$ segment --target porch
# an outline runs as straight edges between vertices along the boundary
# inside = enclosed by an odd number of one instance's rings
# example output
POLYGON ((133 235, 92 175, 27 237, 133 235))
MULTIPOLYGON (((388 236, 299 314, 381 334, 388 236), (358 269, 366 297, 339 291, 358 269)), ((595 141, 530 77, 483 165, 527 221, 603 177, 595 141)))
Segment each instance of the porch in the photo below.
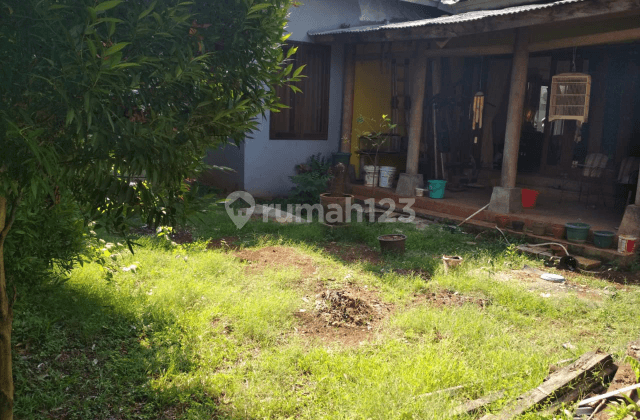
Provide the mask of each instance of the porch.
MULTIPOLYGON (((509 215, 510 221, 521 221, 525 223, 524 232, 515 232, 510 225, 505 230, 513 234, 525 236, 530 243, 557 242, 566 246, 572 254, 593 258, 603 261, 616 261, 623 266, 631 265, 635 259, 635 255, 617 253, 617 235, 614 239, 612 246, 607 249, 598 248, 593 245, 593 231, 606 230, 616 232, 620 224, 622 215, 611 207, 606 207, 601 203, 595 204, 593 197, 590 204, 586 204, 584 198, 580 202, 572 194, 560 195, 540 194, 534 208, 523 208, 520 212, 509 215), (565 239, 553 239, 551 227, 558 224, 563 225, 568 222, 583 222, 591 226, 587 243, 577 244, 569 242, 565 239), (542 222, 545 226, 545 235, 535 235, 530 231, 534 222, 542 222)), ((459 192, 446 191, 443 199, 432 199, 428 197, 415 197, 415 203, 411 207, 419 217, 440 221, 449 221, 458 224, 488 204, 491 200, 492 190, 491 186, 481 188, 470 188, 459 192)), ((352 185, 352 193, 358 202, 373 198, 378 205, 382 199, 394 200, 396 212, 401 212, 405 205, 399 200, 407 198, 397 195, 393 189, 358 185, 352 185)), ((496 217, 500 214, 485 209, 464 224, 479 229, 494 229, 496 225, 496 217)), ((383 207, 387 206, 383 201, 383 207)))
POLYGON ((465 218, 490 202, 490 208, 475 217, 476 223, 493 223, 496 214, 507 214, 517 220, 562 224, 571 221, 586 222, 594 229, 633 235, 640 235, 640 206, 628 205, 638 187, 637 176, 640 159, 640 48, 640 4, 634 0, 614 0, 606 5, 580 0, 564 0, 490 12, 480 15, 464 14, 407 23, 337 30, 309 34, 320 42, 346 41, 341 152, 349 153, 357 174, 364 164, 395 166, 400 174, 394 193, 354 186, 356 197, 410 197, 430 179, 445 179, 451 187, 478 183, 486 188, 448 191, 445 200, 416 199, 416 208, 451 218, 465 218), (575 92, 552 87, 556 76, 582 76, 587 86, 581 104, 580 118, 571 113, 557 117, 557 95, 576 96, 575 92), (521 187, 541 191, 537 208, 524 210, 520 204, 521 187), (376 129, 375 119, 390 114, 389 133, 376 129), (375 149, 365 141, 378 130, 375 149), (360 125, 360 121, 370 121, 374 129, 360 125), (623 216, 625 208, 632 217, 623 216))

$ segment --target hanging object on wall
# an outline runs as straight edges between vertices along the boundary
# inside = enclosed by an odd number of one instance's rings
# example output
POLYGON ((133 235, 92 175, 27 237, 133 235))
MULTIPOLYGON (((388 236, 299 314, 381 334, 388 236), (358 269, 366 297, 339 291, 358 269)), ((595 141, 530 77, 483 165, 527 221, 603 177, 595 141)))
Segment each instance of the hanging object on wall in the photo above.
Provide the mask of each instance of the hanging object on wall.
MULTIPOLYGON (((474 97, 473 106, 473 117, 472 130, 475 130, 476 128, 481 129, 482 127, 483 117, 484 103, 485 97, 483 92, 477 92, 474 97)), ((474 139, 474 144, 478 143, 478 138, 477 135, 474 139)))
POLYGON ((549 121, 560 120, 574 120, 583 123, 587 122, 588 118, 591 84, 591 75, 580 73, 563 73, 552 77, 549 113, 549 121))

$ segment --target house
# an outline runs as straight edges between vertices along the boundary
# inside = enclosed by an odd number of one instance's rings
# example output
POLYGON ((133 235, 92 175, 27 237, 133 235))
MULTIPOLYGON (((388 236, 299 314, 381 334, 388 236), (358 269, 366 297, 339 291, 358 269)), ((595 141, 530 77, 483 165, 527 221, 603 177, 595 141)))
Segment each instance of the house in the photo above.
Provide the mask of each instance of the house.
MULTIPOLYGON (((286 194, 294 165, 317 153, 349 152, 357 173, 372 155, 360 143, 359 117, 374 120, 387 113, 397 125, 379 155, 379 164, 395 166, 400 173, 396 189, 372 193, 354 185, 355 195, 415 196, 416 187, 424 186, 427 179, 446 178, 453 189, 485 185, 482 194, 472 189, 450 195, 461 199, 452 208, 425 198, 417 204, 446 213, 463 207, 463 212, 490 202, 489 209, 477 216, 491 222, 496 214, 522 213, 521 188, 538 191, 548 210, 565 216, 588 220, 609 230, 621 225, 620 233, 640 234, 636 206, 626 206, 636 187, 640 150, 640 0, 459 0, 389 0, 321 1, 307 0, 303 6, 292 8, 289 28, 294 42, 302 42, 309 61, 321 69, 319 77, 308 77, 313 86, 298 98, 293 96, 291 112, 262 120, 262 130, 236 152, 239 164, 235 185, 257 195, 286 194), (551 86, 560 74, 583 78, 582 102, 558 108, 560 97, 574 95, 564 88, 551 86), (573 106, 585 114, 577 119, 566 110, 573 106), (299 108, 304 109, 305 122, 299 122, 299 108), (473 109, 481 95, 485 106, 473 109), (628 211, 621 226, 623 209, 628 211)), ((539 212, 529 211, 526 217, 547 217, 539 212)), ((211 162, 222 164, 219 153, 211 162)))
POLYGON ((291 8, 287 30, 291 35, 287 43, 298 46, 295 66, 306 64, 306 79, 301 83, 304 94, 295 95, 287 88, 282 89, 284 103, 292 108, 276 114, 268 112, 260 121, 260 129, 252 134, 241 146, 229 145, 220 150, 210 151, 206 163, 233 169, 225 172, 217 170, 204 176, 204 181, 229 191, 244 190, 258 197, 285 196, 293 186, 289 178, 294 172, 295 165, 305 162, 310 156, 319 154, 329 157, 340 149, 344 65, 345 51, 343 42, 323 44, 315 43, 307 33, 311 30, 326 30, 361 26, 367 24, 420 19, 444 13, 433 6, 440 1, 430 1, 428 6, 396 0, 307 0, 291 8))

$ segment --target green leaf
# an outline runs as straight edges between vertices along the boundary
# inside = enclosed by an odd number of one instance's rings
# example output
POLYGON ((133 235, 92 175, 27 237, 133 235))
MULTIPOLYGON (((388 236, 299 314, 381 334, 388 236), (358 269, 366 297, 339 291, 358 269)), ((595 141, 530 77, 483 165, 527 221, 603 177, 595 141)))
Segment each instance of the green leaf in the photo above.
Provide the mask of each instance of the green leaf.
POLYGON ((140 20, 142 19, 151 13, 155 7, 157 2, 157 0, 155 1, 153 1, 149 7, 138 16, 138 20, 140 20))
POLYGON ((75 115, 74 109, 73 108, 69 108, 67 112, 66 121, 66 125, 68 125, 72 122, 75 115))
POLYGON ((123 0, 111 0, 100 3, 95 7, 95 11, 98 12, 102 12, 113 8, 119 5, 122 1, 123 0))
POLYGON ((95 45, 93 41, 91 39, 87 38, 87 46, 93 58, 95 58, 97 54, 97 50, 95 45))
POLYGON ((116 44, 115 44, 110 47, 104 52, 104 56, 107 56, 115 53, 121 50, 126 46, 130 44, 130 42, 121 42, 116 44))
POLYGON ((253 6, 248 10, 248 14, 251 14, 257 12, 257 11, 265 9, 273 5, 270 3, 261 3, 253 6))

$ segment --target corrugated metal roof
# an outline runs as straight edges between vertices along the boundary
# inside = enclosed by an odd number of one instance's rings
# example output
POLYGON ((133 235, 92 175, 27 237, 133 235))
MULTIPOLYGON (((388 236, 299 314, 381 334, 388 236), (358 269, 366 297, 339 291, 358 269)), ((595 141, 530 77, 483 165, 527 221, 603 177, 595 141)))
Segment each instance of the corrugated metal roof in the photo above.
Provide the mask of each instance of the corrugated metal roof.
POLYGON ((308 32, 309 36, 329 35, 355 33, 362 33, 389 30, 404 29, 434 25, 443 25, 460 23, 485 19, 491 17, 506 15, 518 14, 536 10, 551 8, 567 4, 582 2, 587 0, 561 0, 553 3, 528 5, 513 7, 497 10, 487 10, 470 12, 449 16, 445 16, 436 18, 410 21, 398 23, 393 23, 362 26, 315 32, 313 31, 308 32))

